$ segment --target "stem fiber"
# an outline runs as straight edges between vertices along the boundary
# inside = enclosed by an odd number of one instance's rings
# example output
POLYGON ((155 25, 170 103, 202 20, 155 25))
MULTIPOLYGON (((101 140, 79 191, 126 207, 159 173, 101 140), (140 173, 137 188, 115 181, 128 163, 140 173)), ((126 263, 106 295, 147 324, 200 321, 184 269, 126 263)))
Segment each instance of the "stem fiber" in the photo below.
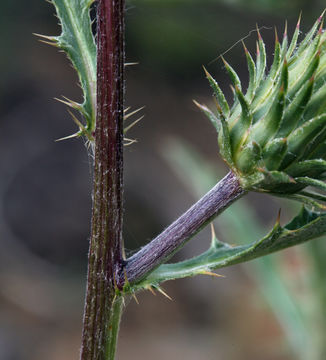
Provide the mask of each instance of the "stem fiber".
POLYGON ((113 360, 115 355, 116 341, 121 313, 121 305, 122 299, 117 294, 118 290, 116 280, 122 265, 122 206, 123 184, 123 100, 124 92, 123 88, 124 70, 124 0, 99 0, 97 7, 97 109, 96 115, 94 177, 91 235, 88 262, 88 274, 82 337, 81 360, 113 360))

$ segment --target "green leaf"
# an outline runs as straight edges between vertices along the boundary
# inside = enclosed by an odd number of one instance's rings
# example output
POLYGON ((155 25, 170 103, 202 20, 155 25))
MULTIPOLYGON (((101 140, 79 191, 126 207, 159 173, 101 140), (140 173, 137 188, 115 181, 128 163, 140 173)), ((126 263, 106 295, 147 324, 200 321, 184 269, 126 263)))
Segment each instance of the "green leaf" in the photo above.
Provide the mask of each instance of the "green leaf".
POLYGON ((164 264, 148 275, 146 279, 135 285, 134 290, 140 289, 150 285, 156 285, 164 281, 193 276, 232 265, 245 262, 292 246, 297 245, 322 235, 326 232, 326 214, 310 211, 303 207, 301 211, 289 224, 282 228, 278 220, 271 232, 263 238, 248 245, 239 246, 233 247, 225 243, 215 241, 213 246, 212 246, 204 253, 191 259, 172 264, 164 264))
POLYGON ((282 169, 290 165, 291 162, 296 159, 300 159, 300 156, 304 153, 305 149, 318 133, 324 128, 326 119, 326 114, 323 114, 314 118, 307 122, 303 125, 290 134, 288 138, 288 153, 281 165, 282 169))
POLYGON ((325 112, 326 110, 326 86, 323 86, 317 90, 312 96, 310 100, 305 109, 304 115, 303 117, 303 121, 307 120, 317 115, 319 115, 325 112))
POLYGON ((247 61, 249 76, 249 83, 248 88, 246 94, 246 98, 249 100, 251 100, 254 95, 255 86, 256 72, 256 67, 251 55, 247 49, 244 43, 245 42, 242 43, 243 45, 247 61))
POLYGON ((326 191, 326 183, 320 180, 315 179, 307 177, 297 177, 296 176, 295 181, 306 186, 311 186, 321 190, 326 191))
MULTIPOLYGON (((301 15, 300 15, 297 23, 296 28, 293 35, 292 39, 287 51, 286 56, 288 58, 290 58, 292 55, 297 45, 297 42, 300 31, 300 27, 301 15)), ((286 51, 286 46, 285 49, 286 51)))
POLYGON ((197 101, 193 100, 194 104, 204 113, 211 122, 217 131, 218 133, 220 129, 219 123, 219 121, 218 119, 213 112, 204 105, 198 103, 197 101))
POLYGON ((272 93, 274 88, 274 84, 277 83, 277 79, 279 76, 280 69, 281 69, 285 58, 282 57, 280 45, 277 36, 276 29, 275 32, 275 44, 274 57, 272 65, 267 77, 265 79, 260 85, 255 94, 255 99, 253 103, 253 107, 257 106, 265 101, 268 95, 272 93))
POLYGON ((235 160, 237 168, 242 172, 246 174, 246 173, 250 173, 251 171, 255 170, 257 163, 260 160, 261 156, 261 150, 260 145, 254 142, 252 142, 248 144, 238 153, 239 155, 235 160))
POLYGON ((326 161, 322 159, 315 159, 311 160, 305 160, 294 164, 287 168, 287 172, 290 176, 295 177, 304 176, 304 174, 316 174, 316 176, 326 171, 326 161))
POLYGON ((257 26, 258 42, 257 47, 257 51, 256 70, 257 68, 256 75, 256 86, 258 87, 264 78, 266 66, 266 54, 265 45, 262 38, 258 28, 257 26))
POLYGON ((314 78, 313 77, 308 80, 306 84, 302 86, 302 87, 298 93, 287 108, 284 114, 281 124, 280 128, 277 135, 279 137, 285 137, 289 135, 296 127, 299 121, 312 94, 314 82, 314 78))
MULTIPOLYGON (((325 10, 324 10, 320 17, 317 20, 314 24, 311 29, 300 44, 298 48, 294 54, 292 62, 293 61, 302 56, 302 54, 306 51, 307 47, 311 46, 311 41, 313 38, 315 34, 318 27, 321 24, 323 16, 325 12, 325 10)), ((294 36, 297 36, 297 34, 295 31, 294 36)), ((300 24, 300 18, 298 23, 300 24)), ((291 45, 290 47, 293 52, 291 45)), ((297 28, 299 28, 298 26, 297 24, 297 28)))
POLYGON ((209 74, 205 67, 204 66, 204 70, 207 78, 210 84, 210 85, 214 92, 214 94, 220 106, 225 117, 229 116, 230 111, 229 106, 222 91, 218 85, 218 84, 214 78, 209 74))
MULTIPOLYGON (((86 129, 91 133, 95 127, 96 91, 96 48, 94 39, 91 28, 91 21, 89 11, 93 0, 51 0, 55 7, 61 26, 62 31, 60 36, 53 38, 58 47, 65 51, 72 63, 78 74, 84 97, 84 101, 78 110, 85 116, 87 124, 86 129)), ((68 105, 77 103, 68 101, 68 105)))
POLYGON ((236 87, 237 86, 241 91, 241 83, 239 78, 237 74, 233 68, 229 65, 223 57, 221 57, 225 67, 227 71, 234 86, 236 87))
POLYGON ((248 131, 252 123, 252 115, 249 108, 249 105, 245 97, 239 88, 236 85, 235 91, 236 96, 240 104, 242 110, 241 115, 237 121, 235 122, 230 131, 230 135, 232 148, 232 152, 235 156, 239 147, 243 145, 248 135, 248 131))
POLYGON ((318 49, 320 43, 321 33, 318 33, 312 44, 305 50, 305 55, 301 54, 300 61, 296 61, 295 66, 289 66, 289 70, 290 74, 289 78, 292 79, 290 84, 290 89, 288 93, 288 101, 292 100, 297 93, 300 89, 314 74, 319 65, 321 53, 318 49))
MULTIPOLYGON (((321 143, 315 140, 313 145, 316 145, 312 148, 312 152, 310 152, 309 158, 312 159, 324 159, 326 156, 326 141, 321 142, 321 143)), ((325 135, 326 137, 326 129, 322 131, 323 135, 325 135)))
POLYGON ((264 118, 263 118, 253 126, 249 138, 253 141, 255 141, 259 143, 261 147, 264 147, 269 140, 274 137, 279 128, 282 119, 285 103, 285 95, 287 84, 287 65, 285 61, 283 68, 282 75, 280 79, 280 84, 278 89, 278 93, 275 97, 269 109, 264 118))
POLYGON ((287 139, 285 138, 277 138, 267 143, 263 151, 263 157, 265 165, 268 170, 273 170, 278 169, 287 151, 287 139))
POLYGON ((265 190, 269 188, 269 184, 272 188, 276 185, 296 184, 295 183, 294 179, 287 174, 287 173, 279 171, 267 171, 262 169, 260 170, 264 175, 264 182, 265 190))

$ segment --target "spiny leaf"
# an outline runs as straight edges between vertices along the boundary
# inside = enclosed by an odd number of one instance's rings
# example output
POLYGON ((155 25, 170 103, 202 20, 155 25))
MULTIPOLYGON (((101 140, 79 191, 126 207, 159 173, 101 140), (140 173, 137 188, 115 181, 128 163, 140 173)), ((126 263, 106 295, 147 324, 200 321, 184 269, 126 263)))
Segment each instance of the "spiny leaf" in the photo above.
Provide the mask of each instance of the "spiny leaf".
POLYGON ((259 143, 261 147, 264 147, 268 140, 270 140, 275 135, 279 128, 283 114, 285 103, 285 89, 287 82, 287 67, 285 62, 284 64, 284 75, 281 79, 281 84, 278 93, 273 102, 270 106, 269 110, 265 116, 258 122, 254 125, 250 134, 249 138, 253 141, 255 141, 259 143))
POLYGON ((324 10, 311 29, 300 44, 297 50, 294 55, 293 60, 293 61, 297 58, 301 57, 302 53, 306 51, 307 48, 311 42, 312 39, 315 34, 318 27, 321 23, 325 12, 325 10, 324 10))
POLYGON ((256 77, 256 86, 259 86, 264 77, 266 66, 266 54, 265 45, 262 38, 258 28, 258 26, 257 25, 258 42, 257 47, 257 51, 256 70, 257 68, 256 77))
POLYGON ((326 161, 322 159, 315 159, 311 160, 305 160, 294 164, 287 168, 287 173, 291 175, 293 177, 297 177, 312 173, 317 175, 322 173, 326 171, 326 161))
POLYGON ((279 91, 281 86, 283 85, 283 91, 285 95, 287 93, 288 85, 288 79, 289 75, 288 70, 288 63, 285 57, 282 62, 278 63, 277 71, 273 74, 269 74, 268 76, 258 89, 255 97, 252 103, 251 107, 254 108, 253 113, 253 122, 256 123, 259 119, 263 118, 271 106, 271 102, 275 97, 279 95, 279 91))
POLYGON ((197 101, 193 100, 194 104, 202 111, 203 111, 205 115, 206 115, 213 125, 217 131, 218 132, 219 132, 220 126, 219 127, 219 122, 217 118, 213 112, 204 105, 199 104, 197 101))
POLYGON ((263 151, 263 155, 264 163, 267 169, 269 170, 278 169, 287 151, 287 147, 288 147, 286 138, 277 138, 267 143, 263 151))
MULTIPOLYGON (((307 151, 308 155, 310 153, 309 159, 324 159, 326 156, 326 141, 320 142, 316 141, 316 142, 314 141, 315 144, 313 144, 317 146, 313 147, 312 146, 312 151, 310 152, 307 151)), ((326 128, 323 132, 326 137, 326 128)))
POLYGON ((299 122, 304 111, 306 106, 310 99, 312 94, 314 82, 314 77, 308 80, 306 84, 302 86, 300 90, 287 108, 283 117, 279 131, 277 135, 279 137, 285 137, 289 135, 296 127, 299 122))
POLYGON ((244 43, 245 42, 242 42, 246 57, 247 61, 249 76, 249 83, 248 88, 246 94, 246 98, 249 100, 251 100, 254 94, 255 87, 256 71, 256 67, 251 55, 247 49, 244 43))
POLYGON ((317 51, 317 52, 313 57, 308 59, 307 62, 303 61, 298 66, 291 70, 294 75, 290 76, 293 81, 290 83, 291 88, 288 93, 287 96, 288 101, 290 102, 305 83, 313 76, 315 72, 318 67, 320 59, 320 51, 317 51), (297 75, 302 74, 301 77, 297 75))
POLYGON ((254 142, 252 142, 243 147, 243 148, 239 154, 239 156, 235 158, 235 162, 238 169, 242 172, 246 174, 251 172, 251 171, 255 170, 257 163, 261 158, 261 148, 258 143, 254 142))
POLYGON ((210 272, 217 269, 244 262, 299 244, 320 236, 326 232, 326 214, 315 212, 302 208, 301 212, 289 223, 285 227, 280 227, 279 218, 270 233, 263 238, 248 245, 232 247, 225 243, 219 243, 219 247, 211 247, 204 253, 191 259, 182 262, 171 264, 164 264, 155 270, 139 283, 134 286, 134 290, 138 290, 150 285, 154 285, 169 280, 194 276, 205 271, 210 272))
POLYGON ((280 44, 278 39, 276 29, 275 30, 275 45, 273 62, 268 77, 272 80, 274 80, 279 70, 280 66, 282 66, 282 57, 280 44))
MULTIPOLYGON (((326 202, 326 195, 323 195, 323 194, 305 191, 301 191, 297 194, 301 195, 300 194, 309 198, 324 202, 326 202)), ((322 209, 325 210, 325 209, 326 208, 322 209)))
POLYGON ((240 118, 236 121, 230 132, 230 136, 232 149, 232 153, 235 154, 240 146, 245 142, 248 135, 248 131, 252 123, 252 115, 249 108, 249 104, 240 89, 237 86, 234 91, 242 109, 240 118))
POLYGON ((319 115, 325 112, 326 110, 326 86, 323 86, 317 91, 313 94, 309 102, 305 108, 305 111, 303 115, 303 121, 310 119, 314 116, 319 115))
POLYGON ((326 155, 326 151, 322 152, 324 148, 323 144, 325 143, 326 137, 326 125, 325 127, 321 129, 318 133, 313 139, 313 140, 308 143, 302 155, 303 160, 304 159, 324 159, 326 155))
POLYGON ((241 83, 239 78, 237 74, 234 70, 226 61, 222 56, 221 58, 228 73, 234 86, 236 87, 237 86, 241 91, 241 83))
POLYGON ((216 97, 223 113, 225 117, 229 116, 230 111, 229 106, 222 91, 215 80, 208 72, 205 67, 203 67, 207 78, 214 92, 214 94, 216 97))
POLYGON ((288 153, 281 165, 282 170, 283 169, 290 165, 291 162, 295 159, 300 159, 300 155, 303 154, 305 149, 313 139, 325 125, 326 119, 326 114, 314 118, 310 120, 290 134, 288 138, 288 153))
POLYGON ((326 184, 322 181, 315 179, 310 178, 306 176, 304 177, 297 177, 295 178, 296 182, 300 183, 301 184, 308 186, 312 186, 316 188, 321 190, 326 191, 326 184))
POLYGON ((291 57, 296 47, 298 38, 300 31, 301 14, 300 14, 296 27, 296 28, 293 35, 291 42, 286 53, 286 57, 289 58, 291 57))
POLYGON ((319 201, 315 201, 316 198, 312 197, 310 193, 302 191, 298 193, 288 194, 280 194, 276 193, 272 195, 293 200, 301 203, 302 204, 306 205, 313 209, 317 209, 322 211, 325 212, 326 210, 326 206, 321 204, 319 201))
POLYGON ((218 135, 218 138, 220 146, 220 152, 223 158, 231 168, 233 165, 232 149, 231 142, 230 134, 227 122, 223 114, 221 109, 217 103, 217 110, 219 111, 221 124, 221 129, 218 135))
POLYGON ((91 134, 95 127, 96 90, 96 47, 91 28, 91 22, 89 14, 91 4, 93 3, 93 0, 51 0, 55 7, 62 29, 61 35, 53 38, 59 48, 65 51, 72 63, 78 74, 84 97, 84 101, 81 105, 81 113, 85 116, 87 125, 86 126, 87 131, 91 134))
POLYGON ((281 47, 281 51, 282 57, 286 57, 287 53, 288 46, 288 42, 287 25, 287 21, 285 21, 285 25, 283 34, 283 38, 281 47))
POLYGON ((287 173, 279 171, 274 170, 272 171, 267 171, 264 169, 258 169, 264 176, 264 184, 266 187, 266 189, 268 189, 268 185, 273 186, 276 184, 280 185, 291 184, 295 184, 295 180, 290 176, 287 173))

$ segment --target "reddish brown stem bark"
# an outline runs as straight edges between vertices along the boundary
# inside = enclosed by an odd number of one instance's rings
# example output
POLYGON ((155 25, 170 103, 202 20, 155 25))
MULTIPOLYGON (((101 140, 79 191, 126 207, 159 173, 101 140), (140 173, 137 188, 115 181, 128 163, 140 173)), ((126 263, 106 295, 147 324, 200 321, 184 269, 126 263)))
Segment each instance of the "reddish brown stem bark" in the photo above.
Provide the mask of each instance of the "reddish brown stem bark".
POLYGON ((122 264, 121 246, 122 242, 122 200, 123 178, 123 103, 124 43, 124 0, 99 0, 97 7, 97 106, 95 136, 94 183, 93 193, 92 224, 88 263, 88 274, 84 316, 81 355, 81 360, 105 360, 115 344, 112 338, 116 329, 112 329, 112 317, 118 315, 113 313, 113 309, 117 308, 116 297, 116 279, 122 264))

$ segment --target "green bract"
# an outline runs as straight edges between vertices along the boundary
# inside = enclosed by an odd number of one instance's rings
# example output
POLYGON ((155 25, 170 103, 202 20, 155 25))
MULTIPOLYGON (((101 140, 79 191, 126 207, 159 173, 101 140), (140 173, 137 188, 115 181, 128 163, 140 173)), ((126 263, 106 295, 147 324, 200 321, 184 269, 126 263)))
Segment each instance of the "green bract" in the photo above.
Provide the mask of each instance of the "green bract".
POLYGON ((322 27, 322 14, 300 44, 297 43, 299 32, 299 20, 291 42, 289 44, 286 30, 281 44, 276 34, 273 64, 266 75, 266 58, 265 45, 258 30, 257 54, 255 63, 244 44, 249 73, 249 83, 246 93, 242 88, 240 79, 230 65, 222 58, 226 69, 231 79, 234 96, 234 102, 231 108, 217 83, 205 69, 206 75, 214 92, 216 103, 216 112, 210 111, 207 107, 199 105, 215 126, 219 133, 218 139, 221 155, 233 172, 237 174, 243 187, 248 190, 261 191, 289 197, 314 205, 324 207, 314 200, 326 200, 323 195, 302 191, 308 185, 326 190, 325 184, 322 180, 326 169, 326 36, 322 27))

